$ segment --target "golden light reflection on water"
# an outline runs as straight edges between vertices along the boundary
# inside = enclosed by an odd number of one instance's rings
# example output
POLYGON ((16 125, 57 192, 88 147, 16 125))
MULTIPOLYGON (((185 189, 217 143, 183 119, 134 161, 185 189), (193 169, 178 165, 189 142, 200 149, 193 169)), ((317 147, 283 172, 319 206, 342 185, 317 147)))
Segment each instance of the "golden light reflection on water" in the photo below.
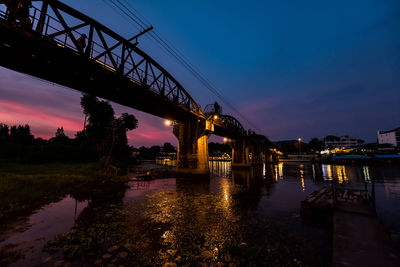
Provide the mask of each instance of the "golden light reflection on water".
POLYGON ((279 166, 275 165, 275 181, 278 181, 279 176, 279 172, 278 167, 279 166))
POLYGON ((344 166, 338 165, 340 166, 336 166, 336 173, 338 180, 339 184, 342 184, 344 182, 348 182, 349 180, 346 174, 345 166, 344 166))
POLYGON ((282 162, 281 161, 278 165, 278 174, 281 180, 282 178, 283 180, 283 169, 284 163, 282 162))
POLYGON ((333 173, 332 166, 330 165, 322 165, 323 177, 326 180, 333 180, 333 173))
MULTIPOLYGON (((346 171, 346 166, 342 165, 335 165, 337 166, 331 165, 322 165, 323 178, 326 180, 330 180, 331 182, 334 178, 335 179, 337 180, 339 184, 348 183, 349 183, 350 179, 349 179, 349 175, 346 171)), ((313 165, 313 177, 315 174, 315 169, 313 165)), ((350 171, 350 176, 355 176, 352 174, 350 171)))
POLYGON ((222 203, 224 208, 226 212, 228 212, 230 211, 231 203, 230 186, 230 184, 227 180, 223 180, 221 184, 223 200, 222 203))
POLYGON ((333 166, 329 165, 328 164, 327 169, 328 180, 333 180, 333 174, 332 167, 333 166))
POLYGON ((229 177, 231 172, 231 162, 229 161, 218 161, 210 160, 209 162, 209 166, 210 172, 215 174, 221 177, 229 177))
POLYGON ((278 179, 283 179, 283 168, 284 164, 285 163, 281 162, 278 164, 274 165, 275 180, 278 181, 278 179))
MULTIPOLYGON (((212 175, 209 179, 201 180, 190 178, 176 178, 176 183, 167 190, 162 186, 148 193, 145 204, 135 217, 137 221, 131 225, 147 233, 149 235, 131 239, 147 243, 162 243, 163 247, 159 249, 169 260, 168 251, 176 252, 183 259, 188 259, 194 255, 198 257, 204 256, 215 261, 221 261, 221 253, 225 253, 227 244, 240 244, 247 241, 246 233, 255 229, 255 234, 250 238, 258 238, 262 228, 270 222, 269 212, 274 209, 273 205, 281 205, 278 209, 285 209, 285 204, 274 204, 278 203, 290 203, 292 194, 296 196, 305 196, 302 192, 311 191, 331 183, 325 180, 337 179, 341 184, 371 179, 370 174, 372 170, 367 167, 360 167, 294 163, 288 164, 271 164, 261 165, 248 171, 238 170, 230 171, 230 162, 219 162, 210 162, 210 170, 218 175, 212 175), (265 221, 260 220, 260 217, 251 218, 252 214, 257 216, 262 212, 266 212, 265 221), (268 201, 275 198, 280 201, 268 201), (304 184, 307 178, 307 188, 304 184), (283 170, 286 174, 283 179, 283 170), (279 200, 285 197, 285 201, 279 200), (261 221, 263 225, 257 225, 261 221)), ((274 231, 270 229, 265 229, 266 234, 274 231)), ((294 206, 298 208, 298 203, 294 206)))
POLYGON ((140 228, 150 229, 148 237, 140 237, 141 240, 148 240, 155 243, 159 240, 170 249, 165 252, 166 256, 169 251, 179 251, 183 248, 188 251, 199 253, 198 248, 200 247, 208 252, 211 257, 216 259, 224 245, 222 244, 231 243, 240 243, 241 234, 238 227, 237 222, 240 221, 243 214, 234 210, 232 202, 233 186, 232 182, 228 179, 222 179, 218 180, 218 189, 211 194, 209 186, 210 180, 183 179, 177 179, 176 191, 166 190, 162 190, 150 193, 135 217, 136 222, 135 225, 140 225, 140 228), (158 233, 158 236, 154 235, 154 231, 158 233))
POLYGON ((302 164, 299 165, 300 169, 300 171, 301 185, 303 193, 305 191, 305 187, 304 174, 304 169, 303 171, 304 165, 302 164))

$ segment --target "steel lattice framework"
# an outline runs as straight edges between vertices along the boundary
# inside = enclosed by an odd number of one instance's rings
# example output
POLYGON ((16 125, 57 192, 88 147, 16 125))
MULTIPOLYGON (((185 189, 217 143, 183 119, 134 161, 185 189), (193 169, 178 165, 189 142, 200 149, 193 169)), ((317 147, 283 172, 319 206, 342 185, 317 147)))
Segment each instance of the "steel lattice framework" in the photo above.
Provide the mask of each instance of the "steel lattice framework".
MULTIPOLYGON (((143 33, 136 35, 129 39, 126 39, 93 19, 78 11, 56 0, 38 0, 38 2, 43 2, 41 9, 34 6, 30 16, 35 31, 50 42, 69 49, 80 55, 125 78, 156 94, 164 99, 171 102, 176 105, 193 113, 199 117, 205 118, 200 107, 192 98, 179 82, 160 65, 143 51, 137 47, 137 37, 143 33), (86 49, 79 45, 78 38, 84 34, 88 37, 86 49)), ((3 11, 3 18, 5 14, 3 11)))
POLYGON ((234 135, 242 136, 246 136, 247 134, 246 130, 244 128, 240 122, 235 118, 229 115, 221 115, 221 119, 220 117, 216 122, 216 123, 224 128, 228 129, 233 132, 236 134, 234 135))
MULTIPOLYGON (((248 133, 237 119, 229 115, 222 115, 222 109, 217 103, 207 108, 205 115, 200 107, 177 80, 154 60, 138 47, 138 37, 152 29, 148 29, 130 38, 125 38, 86 15, 57 0, 34 0, 39 3, 31 8, 29 14, 32 25, 27 29, 20 24, 7 22, 7 14, 0 4, 0 65, 44 79, 70 87, 83 92, 93 93, 97 96, 158 116, 179 121, 190 119, 210 120, 218 127, 214 134, 236 138, 246 138, 248 133), (83 47, 79 39, 83 35, 87 35, 87 45, 83 47), (213 113, 218 114, 218 119, 213 119, 213 113)), ((5 5, 11 1, 2 1, 5 5)))

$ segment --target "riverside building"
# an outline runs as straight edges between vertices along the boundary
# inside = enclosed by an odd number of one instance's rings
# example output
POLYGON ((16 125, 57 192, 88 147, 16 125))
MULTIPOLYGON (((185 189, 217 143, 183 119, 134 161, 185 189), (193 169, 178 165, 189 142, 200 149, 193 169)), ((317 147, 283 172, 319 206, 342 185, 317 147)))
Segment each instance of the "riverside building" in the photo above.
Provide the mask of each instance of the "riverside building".
POLYGON ((400 147, 400 127, 397 128, 392 130, 384 131, 378 130, 377 133, 378 143, 381 144, 390 144, 396 147, 400 147))
POLYGON ((363 145, 364 141, 360 139, 354 138, 347 136, 335 137, 337 136, 328 136, 323 139, 325 146, 325 148, 329 149, 338 148, 356 148, 362 145, 363 145))

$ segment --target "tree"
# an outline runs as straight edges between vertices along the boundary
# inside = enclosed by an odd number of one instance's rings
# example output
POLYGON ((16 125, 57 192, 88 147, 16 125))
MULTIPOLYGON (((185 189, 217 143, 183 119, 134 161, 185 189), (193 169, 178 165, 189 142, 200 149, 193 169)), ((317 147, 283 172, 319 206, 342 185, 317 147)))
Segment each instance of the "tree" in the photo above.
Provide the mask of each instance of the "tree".
POLYGON ((224 144, 211 142, 208 144, 208 148, 210 155, 213 154, 222 154, 226 153, 230 155, 231 155, 232 149, 231 145, 228 143, 222 143, 224 144))
POLYGON ((27 125, 21 126, 23 125, 13 126, 10 129, 10 133, 9 135, 12 140, 13 141, 22 145, 28 145, 33 143, 34 137, 31 133, 29 125, 25 124, 27 125))
POLYGON ((9 136, 9 130, 10 132, 8 125, 1 123, 0 124, 0 139, 7 139, 9 136))
POLYGON ((82 137, 83 132, 85 133, 88 140, 92 145, 96 147, 100 160, 103 161, 105 168, 109 165, 112 158, 114 156, 121 158, 129 155, 129 148, 126 134, 128 130, 132 130, 138 127, 138 121, 134 116, 124 112, 119 118, 116 118, 114 111, 109 102, 99 100, 94 96, 85 93, 81 98, 81 105, 87 120, 84 131, 80 133, 78 137, 82 137))
POLYGON ((324 143, 323 141, 318 139, 319 138, 314 138, 312 139, 311 139, 308 145, 310 150, 315 151, 322 151, 324 148, 324 143))
POLYGON ((168 142, 167 142, 163 145, 162 149, 165 154, 173 153, 177 151, 176 150, 174 146, 172 146, 172 144, 168 142))
POLYGON ((137 120, 134 116, 127 113, 123 113, 120 118, 115 118, 113 122, 113 126, 111 146, 107 158, 108 163, 111 159, 111 154, 114 149, 115 157, 121 159, 129 156, 129 149, 127 136, 126 134, 128 130, 132 130, 137 128, 138 124, 137 120))
POLYGON ((68 143, 70 140, 68 136, 66 136, 64 130, 62 126, 61 128, 57 128, 55 135, 55 137, 51 138, 49 141, 53 143, 64 144, 68 143))
POLYGON ((57 128, 55 135, 56 138, 64 138, 66 137, 63 127, 59 128, 57 128))

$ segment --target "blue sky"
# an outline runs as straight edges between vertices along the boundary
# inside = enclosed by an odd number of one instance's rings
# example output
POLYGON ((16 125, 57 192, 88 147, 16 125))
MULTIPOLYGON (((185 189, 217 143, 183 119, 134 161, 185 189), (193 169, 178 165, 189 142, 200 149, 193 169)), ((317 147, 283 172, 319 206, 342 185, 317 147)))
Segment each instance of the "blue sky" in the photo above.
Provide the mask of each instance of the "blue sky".
MULTIPOLYGON (((208 78, 212 81, 235 107, 256 125, 259 130, 273 140, 295 139, 300 136, 306 141, 315 136, 321 138, 329 134, 353 136, 371 141, 376 140, 376 129, 391 129, 400 126, 400 1, 379 0, 347 1, 254 1, 180 1, 126 0, 194 64, 208 78)), ((21 79, 31 80, 0 69, 0 99, 8 99, 15 104, 30 103, 34 109, 45 105, 49 113, 58 112, 59 106, 51 109, 53 102, 42 96, 45 90, 55 96, 66 94, 74 101, 80 97, 76 92, 32 80, 29 88, 20 84, 21 79), (10 81, 22 91, 29 90, 33 93, 30 101, 13 96, 14 90, 8 90, 10 81), (39 106, 36 98, 42 99, 39 106)), ((146 37, 140 40, 139 47, 153 57, 177 79, 202 107, 218 99, 203 86, 188 72, 146 37)), ((101 0, 72 0, 63 2, 98 20, 125 37, 133 36, 139 31, 101 0)), ((127 109, 145 123, 132 133, 132 144, 137 145, 161 144, 165 141, 176 142, 170 130, 163 128, 162 120, 136 111, 127 109), (146 139, 146 135, 154 138, 146 139)), ((65 107, 79 121, 79 103, 65 107)), ((232 111, 225 107, 224 111, 236 116, 232 111)), ((246 128, 253 128, 240 118, 246 128)), ((45 132, 38 123, 38 132, 45 132)), ((116 106, 122 112, 125 108, 116 106)))

